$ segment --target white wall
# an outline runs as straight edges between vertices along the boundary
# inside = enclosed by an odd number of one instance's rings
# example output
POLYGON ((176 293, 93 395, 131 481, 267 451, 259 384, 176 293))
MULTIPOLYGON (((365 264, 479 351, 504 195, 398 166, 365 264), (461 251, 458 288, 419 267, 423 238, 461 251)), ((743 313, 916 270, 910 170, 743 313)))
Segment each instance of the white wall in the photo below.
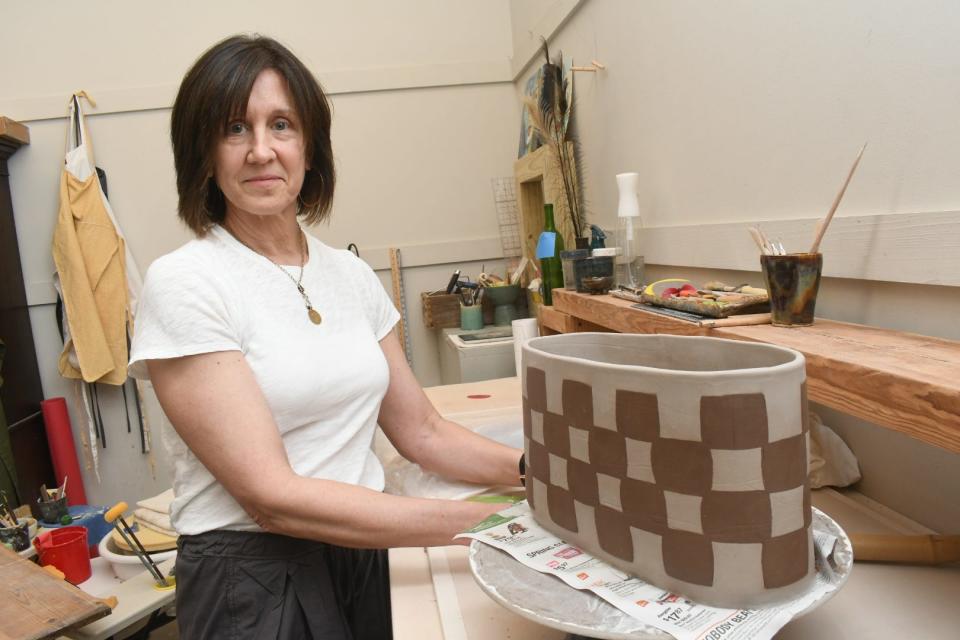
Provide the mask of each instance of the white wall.
MULTIPOLYGON (((173 165, 169 144, 169 112, 181 76, 196 57, 215 41, 237 32, 257 31, 278 38, 305 60, 331 94, 334 110, 333 138, 339 184, 330 223, 310 230, 328 244, 342 248, 352 241, 390 287, 386 247, 401 248, 415 372, 424 385, 439 384, 439 363, 433 333, 421 325, 419 291, 443 287, 455 266, 475 275, 482 265, 503 268, 491 179, 512 174, 518 108, 511 81, 509 9, 506 0, 487 2, 420 0, 396 3, 374 1, 274 2, 134 3, 98 0, 84 3, 7 3, 3 11, 5 37, 0 43, 0 59, 5 60, 0 97, 0 113, 28 124, 32 141, 10 159, 11 185, 24 275, 45 396, 66 396, 76 436, 84 423, 73 385, 60 377, 55 367, 60 345, 53 318, 52 261, 49 248, 57 209, 57 188, 63 152, 66 105, 71 91, 85 88, 99 103, 87 119, 98 165, 107 171, 112 204, 141 270, 191 237, 177 220, 173 165)), ((88 498, 97 504, 136 500, 169 487, 169 468, 159 437, 162 415, 153 399, 148 405, 155 433, 153 462, 139 454, 139 433, 128 435, 119 396, 106 390, 104 404, 109 447, 101 452, 103 481, 99 486, 89 471, 84 472, 88 498)))
MULTIPOLYGON (((575 74, 575 101, 589 219, 607 228, 615 226, 617 172, 640 171, 645 223, 671 242, 671 247, 648 247, 650 254, 669 255, 670 262, 647 269, 653 278, 673 276, 760 284, 759 264, 750 256, 740 271, 715 271, 730 259, 707 265, 702 256, 755 251, 747 237, 698 237, 697 225, 765 220, 770 228, 800 224, 783 221, 822 216, 828 208, 862 142, 870 146, 837 214, 841 217, 950 212, 947 223, 923 242, 879 243, 867 233, 846 233, 824 242, 825 270, 845 253, 883 246, 885 253, 869 255, 871 261, 936 259, 928 274, 912 274, 906 283, 938 282, 936 271, 957 273, 960 199, 957 179, 960 169, 960 40, 960 4, 945 1, 893 2, 811 0, 700 2, 693 0, 584 0, 562 17, 544 21, 562 0, 514 0, 510 6, 515 50, 528 46, 533 29, 518 21, 538 21, 539 26, 561 25, 549 45, 584 65, 594 58, 607 66, 605 72, 575 74)), ((902 435, 824 409, 825 418, 852 444, 864 471, 861 491, 936 529, 951 531, 960 527, 960 509, 950 488, 960 485, 960 456, 940 451, 902 435)), ((881 282, 891 275, 876 266, 859 271, 848 264, 838 277, 824 278, 817 306, 819 316, 960 340, 960 295, 955 287, 881 282)), ((515 78, 518 94, 535 67, 530 65, 515 78)), ((813 238, 811 219, 803 238, 813 238)))

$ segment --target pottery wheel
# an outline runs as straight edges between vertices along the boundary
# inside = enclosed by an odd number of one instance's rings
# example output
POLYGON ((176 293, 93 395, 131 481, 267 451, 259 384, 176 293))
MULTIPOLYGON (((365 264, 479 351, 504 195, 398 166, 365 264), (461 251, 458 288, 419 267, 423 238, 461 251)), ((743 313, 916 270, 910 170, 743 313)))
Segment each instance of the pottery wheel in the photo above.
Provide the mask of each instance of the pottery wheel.
MULTIPOLYGON (((588 590, 578 590, 568 586, 553 576, 544 574, 525 566, 503 551, 474 540, 469 547, 469 562, 473 576, 483 591, 504 607, 532 621, 582 637, 609 640, 629 639, 674 640, 672 635, 642 622, 626 614, 588 590)), ((833 519, 813 507, 813 531, 829 533, 837 538, 833 556, 835 564, 834 572, 839 578, 836 588, 793 617, 799 617, 820 606, 838 592, 849 577, 853 561, 850 539, 833 519)))

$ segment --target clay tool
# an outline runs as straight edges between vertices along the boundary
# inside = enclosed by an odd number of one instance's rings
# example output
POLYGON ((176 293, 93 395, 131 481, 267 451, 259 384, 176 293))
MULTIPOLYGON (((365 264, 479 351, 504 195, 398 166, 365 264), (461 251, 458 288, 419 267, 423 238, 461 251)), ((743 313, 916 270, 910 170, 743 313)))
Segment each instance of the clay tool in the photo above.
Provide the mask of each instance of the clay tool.
POLYGON ((131 549, 135 552, 141 562, 151 574, 159 587, 168 588, 174 586, 164 578, 158 567, 146 551, 133 531, 121 515, 128 509, 127 503, 121 501, 104 514, 105 522, 112 523, 131 549))
POLYGON ((868 143, 865 142, 861 148, 856 158, 851 167, 843 185, 837 194, 830 210, 827 215, 818 225, 815 239, 809 253, 814 254, 818 252, 821 241, 835 213, 856 170, 868 143))
POLYGON ((461 271, 458 269, 453 272, 447 285, 446 290, 446 294, 453 294, 455 289, 456 289, 461 271))
POLYGON ((765 245, 762 237, 760 232, 758 228, 753 226, 748 226, 748 230, 752 238, 762 254, 767 256, 768 252, 767 248, 765 245))

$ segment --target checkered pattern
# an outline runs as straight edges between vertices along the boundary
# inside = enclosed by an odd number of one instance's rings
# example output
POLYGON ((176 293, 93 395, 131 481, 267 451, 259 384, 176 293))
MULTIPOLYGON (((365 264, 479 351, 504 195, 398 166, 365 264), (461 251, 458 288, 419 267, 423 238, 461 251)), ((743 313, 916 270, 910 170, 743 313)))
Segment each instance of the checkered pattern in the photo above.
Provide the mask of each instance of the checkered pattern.
POLYGON ((571 541, 596 540, 604 556, 622 568, 663 586, 688 593, 722 593, 734 582, 740 595, 790 586, 809 576, 812 569, 810 490, 807 478, 807 426, 805 386, 791 394, 803 404, 795 413, 794 434, 784 437, 783 428, 771 426, 780 416, 772 410, 769 429, 767 401, 763 392, 699 396, 679 419, 664 412, 664 405, 676 407, 653 393, 605 389, 598 395, 589 384, 564 377, 558 367, 525 367, 523 411, 528 480, 526 497, 539 520, 571 541), (594 407, 597 398, 612 400, 612 408, 594 407), (669 433, 687 438, 665 437, 661 422, 673 425, 669 433), (656 576, 665 576, 667 584, 658 583, 656 576))

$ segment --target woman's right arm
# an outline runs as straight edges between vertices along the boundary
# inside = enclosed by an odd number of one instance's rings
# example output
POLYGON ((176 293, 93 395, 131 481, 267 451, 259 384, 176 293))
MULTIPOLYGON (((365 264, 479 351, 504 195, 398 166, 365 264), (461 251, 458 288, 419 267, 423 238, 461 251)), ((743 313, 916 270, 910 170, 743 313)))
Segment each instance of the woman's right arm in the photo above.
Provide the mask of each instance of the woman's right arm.
POLYGON ((453 536, 504 507, 500 505, 400 497, 345 483, 299 476, 290 466, 279 432, 251 369, 240 351, 222 351, 176 358, 147 361, 149 373, 164 412, 192 452, 259 525, 268 531, 352 547, 372 548, 451 545, 453 536))

